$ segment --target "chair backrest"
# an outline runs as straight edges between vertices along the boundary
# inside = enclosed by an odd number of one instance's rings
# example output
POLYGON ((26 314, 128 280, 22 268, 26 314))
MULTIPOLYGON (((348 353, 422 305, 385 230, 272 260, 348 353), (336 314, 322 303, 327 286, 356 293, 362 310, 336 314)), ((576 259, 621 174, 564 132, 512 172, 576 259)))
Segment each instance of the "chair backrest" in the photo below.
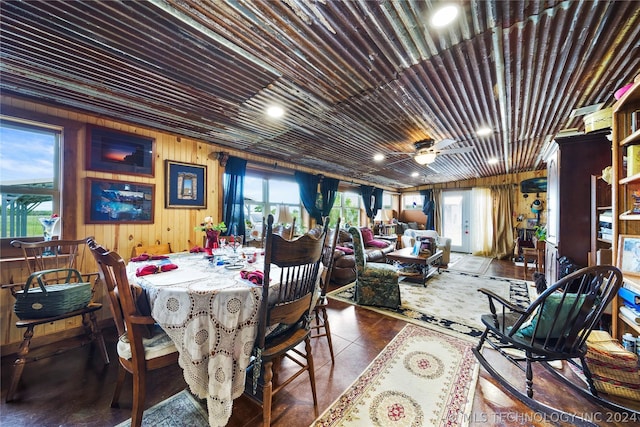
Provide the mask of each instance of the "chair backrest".
POLYGON ((357 273, 362 271, 366 266, 366 260, 364 243, 363 239, 362 234, 359 228, 355 227, 350 227, 348 231, 352 236, 353 245, 354 253, 356 268, 357 273))
POLYGON ((162 255, 171 253, 172 251, 169 243, 160 244, 162 243, 158 243, 154 245, 144 245, 140 244, 134 247, 134 256, 139 256, 145 253, 149 255, 162 255))
POLYGON ((622 275, 619 269, 610 265, 585 267, 584 268, 564 277, 548 288, 527 308, 526 312, 513 326, 509 335, 515 335, 531 344, 535 343, 546 351, 557 353, 578 354, 583 351, 586 340, 589 334, 598 324, 605 309, 616 295, 623 281, 622 275))
MULTIPOLYGON (((137 314, 137 309, 135 303, 135 299, 128 281, 125 260, 117 253, 106 249, 102 246, 98 244, 91 238, 88 242, 89 247, 99 268, 99 272, 101 280, 106 285, 110 301, 111 310, 119 336, 125 334, 131 327, 126 318, 137 314)), ((147 331, 142 329, 141 336, 145 335, 147 331)))
MULTIPOLYGON (((328 229, 325 235, 324 244, 322 250, 322 262, 323 270, 321 274, 321 296, 325 296, 326 294, 332 271, 334 262, 334 254, 339 234, 341 219, 339 216, 332 232, 328 229)), ((326 226, 329 222, 329 217, 326 217, 324 222, 326 226)))
POLYGON ((313 297, 317 289, 322 250, 328 226, 326 223, 323 232, 318 238, 308 233, 294 240, 288 240, 278 235, 273 233, 273 216, 269 215, 267 222, 267 228, 265 246, 264 275, 258 332, 256 343, 257 348, 264 348, 268 330, 277 325, 280 332, 309 328, 313 297), (272 271, 273 265, 279 267, 279 275, 272 271))
POLYGON ((294 217, 290 226, 288 227, 284 225, 275 225, 272 232, 288 240, 294 239, 293 238, 295 234, 295 224, 296 220, 295 217, 294 217))
MULTIPOLYGON (((92 292, 95 292, 95 285, 98 279, 98 272, 92 272, 87 273, 82 270, 86 268, 85 261, 89 259, 87 253, 87 241, 93 237, 88 237, 83 239, 69 240, 55 240, 47 241, 27 242, 16 240, 11 241, 12 246, 21 249, 30 275, 35 272, 51 269, 68 268, 76 269, 81 272, 84 279, 89 282, 93 281, 92 292)), ((55 274, 47 275, 46 280, 50 283, 56 283, 66 278, 68 272, 64 271, 59 277, 55 274)))

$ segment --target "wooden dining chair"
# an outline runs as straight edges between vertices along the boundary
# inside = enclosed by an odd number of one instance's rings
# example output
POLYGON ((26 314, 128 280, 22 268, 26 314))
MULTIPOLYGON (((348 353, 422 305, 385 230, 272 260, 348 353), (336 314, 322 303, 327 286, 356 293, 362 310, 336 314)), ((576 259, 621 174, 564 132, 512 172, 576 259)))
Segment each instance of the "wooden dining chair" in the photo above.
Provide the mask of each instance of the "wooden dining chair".
POLYGON ((328 225, 325 225, 322 233, 318 238, 308 233, 294 240, 287 240, 273 232, 273 215, 268 215, 265 247, 264 276, 257 337, 253 351, 253 360, 248 370, 246 394, 261 403, 263 408, 263 426, 269 426, 271 421, 271 407, 273 396, 304 372, 308 372, 313 396, 314 410, 317 416, 317 400, 313 362, 310 340, 310 329, 313 301, 319 291, 319 279, 322 250, 328 225), (274 361, 279 362, 283 359, 289 359, 300 367, 283 381, 281 377, 274 381, 274 361), (304 352, 294 347, 304 342, 304 352))
POLYGON ((125 260, 115 252, 109 251, 90 238, 88 245, 99 267, 100 278, 106 284, 111 304, 111 310, 119 336, 117 349, 120 365, 118 377, 111 404, 112 407, 119 407, 118 401, 127 372, 133 375, 133 398, 131 422, 131 426, 136 427, 141 426, 143 415, 146 390, 146 378, 148 372, 178 363, 179 354, 173 342, 161 328, 157 325, 152 317, 142 315, 136 303, 136 299, 145 297, 138 285, 130 285, 127 277, 125 260))
MULTIPOLYGON (((310 338, 315 338, 326 337, 330 352, 332 363, 335 363, 334 353, 332 343, 330 327, 327 311, 328 301, 326 295, 333 267, 334 259, 334 252, 336 247, 341 219, 338 218, 333 232, 326 232, 324 243, 322 250, 322 268, 320 276, 321 292, 319 299, 314 308, 314 321, 311 327, 315 332, 310 338)), ((328 223, 329 219, 327 216, 324 223, 328 223)))
MULTIPOLYGON (((11 381, 5 401, 9 402, 13 400, 26 363, 44 358, 46 354, 40 354, 33 357, 29 357, 30 345, 36 326, 47 325, 59 320, 80 317, 87 337, 80 341, 80 345, 91 341, 96 344, 105 364, 109 363, 105 342, 97 322, 96 312, 102 308, 102 303, 92 302, 99 276, 97 272, 81 274, 81 280, 91 283, 91 301, 84 307, 52 316, 35 314, 27 316, 22 315, 15 323, 17 328, 24 328, 23 340, 20 346, 14 363, 11 381)), ((44 278, 43 285, 47 288, 51 286, 58 287, 68 282, 70 269, 81 271, 85 264, 85 257, 87 250, 87 239, 28 242, 13 240, 11 245, 22 250, 23 255, 28 274, 32 276, 44 271, 61 269, 60 274, 55 272, 49 273, 44 278)), ((8 287, 15 298, 23 298, 26 284, 4 285, 3 287, 8 287)), ((58 348, 47 356, 61 353, 74 347, 58 348)), ((37 287, 36 281, 32 280, 31 285, 37 287)))
POLYGON ((169 243, 161 243, 157 240, 156 244, 151 245, 147 245, 139 244, 134 247, 134 256, 139 256, 143 254, 154 255, 163 255, 168 254, 172 252, 171 247, 169 243))

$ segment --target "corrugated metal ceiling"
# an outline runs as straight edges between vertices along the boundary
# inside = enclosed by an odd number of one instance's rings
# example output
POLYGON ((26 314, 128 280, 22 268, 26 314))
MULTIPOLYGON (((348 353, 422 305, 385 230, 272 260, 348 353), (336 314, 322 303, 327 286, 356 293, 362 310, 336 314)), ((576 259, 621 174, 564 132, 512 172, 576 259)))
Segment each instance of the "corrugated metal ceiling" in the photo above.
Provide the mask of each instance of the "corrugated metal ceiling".
POLYGON ((532 170, 543 167, 539 156, 545 145, 560 129, 582 127, 582 117, 569 118, 573 108, 604 102, 606 107, 614 102, 612 93, 640 72, 640 4, 636 1, 482 1, 459 2, 462 14, 448 29, 435 30, 427 20, 441 1, 196 1, 174 0, 130 1, 3 1, 1 2, 1 91, 199 139, 279 161, 293 162, 329 175, 369 182, 387 188, 406 189, 417 185, 532 170), (467 153, 439 155, 430 169, 412 160, 413 143, 427 137, 457 140, 447 148, 475 147, 467 153), (281 120, 267 119, 263 111, 271 104, 281 104, 287 112, 281 120), (491 137, 479 138, 473 132, 484 124, 495 130, 491 137), (373 162, 372 155, 379 152, 388 156, 382 164, 373 162), (498 157, 497 165, 486 164, 488 157, 498 157))

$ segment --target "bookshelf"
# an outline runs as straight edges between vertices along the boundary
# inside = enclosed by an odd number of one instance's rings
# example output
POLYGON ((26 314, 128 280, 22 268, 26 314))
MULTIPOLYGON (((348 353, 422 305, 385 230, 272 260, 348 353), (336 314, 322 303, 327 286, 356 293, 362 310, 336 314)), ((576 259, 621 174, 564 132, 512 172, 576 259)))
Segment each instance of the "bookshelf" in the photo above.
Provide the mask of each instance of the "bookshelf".
MULTIPOLYGON (((632 87, 614 104, 612 126, 612 162, 613 174, 612 197, 613 219, 612 227, 613 261, 621 268, 621 250, 620 246, 621 236, 632 236, 640 238, 640 125, 640 77, 638 74, 632 87)), ((614 301, 612 309, 612 335, 619 340, 625 332, 630 332, 634 335, 640 335, 640 326, 619 311, 622 304, 621 298, 617 297, 614 301)), ((640 294, 640 272, 632 274, 625 273, 625 287, 640 294)))

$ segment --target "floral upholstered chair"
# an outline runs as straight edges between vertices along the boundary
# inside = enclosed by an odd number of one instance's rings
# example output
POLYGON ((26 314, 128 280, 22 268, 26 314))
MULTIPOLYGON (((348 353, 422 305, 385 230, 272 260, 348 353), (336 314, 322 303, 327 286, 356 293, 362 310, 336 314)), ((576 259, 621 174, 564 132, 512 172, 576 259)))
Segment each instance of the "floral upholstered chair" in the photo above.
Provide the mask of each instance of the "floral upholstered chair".
POLYGON ((361 230, 355 227, 351 227, 348 232, 352 235, 356 265, 356 280, 355 299, 358 304, 394 308, 400 307, 400 291, 398 281, 399 277, 396 268, 390 264, 380 263, 366 262, 364 245, 361 230))

